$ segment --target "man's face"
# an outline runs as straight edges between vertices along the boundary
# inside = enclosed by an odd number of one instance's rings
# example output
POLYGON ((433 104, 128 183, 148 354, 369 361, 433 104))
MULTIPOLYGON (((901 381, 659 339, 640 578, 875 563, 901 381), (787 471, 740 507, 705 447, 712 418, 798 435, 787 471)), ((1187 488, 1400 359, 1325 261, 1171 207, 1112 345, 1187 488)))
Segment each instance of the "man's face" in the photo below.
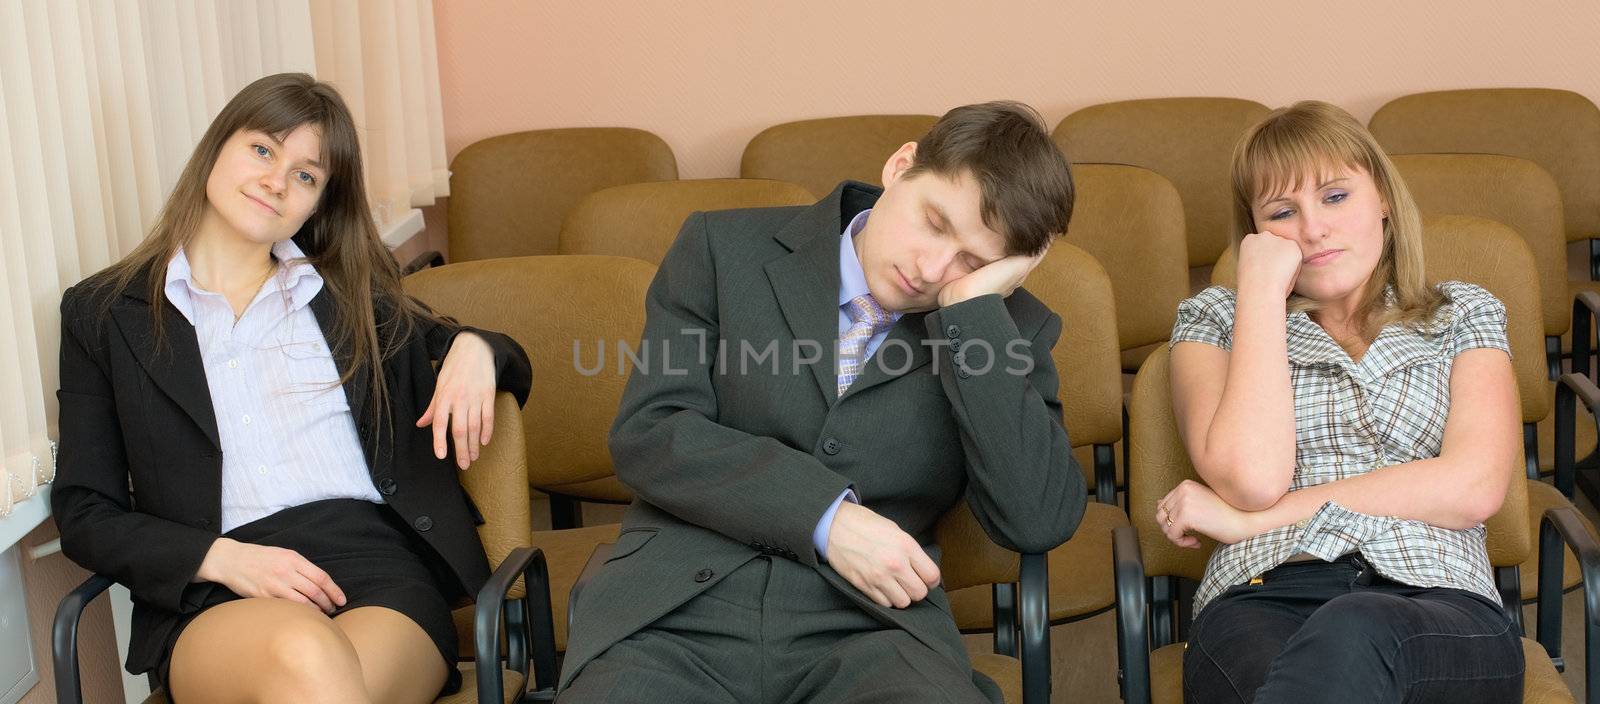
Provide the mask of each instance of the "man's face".
POLYGON ((950 178, 927 172, 908 178, 904 174, 914 161, 916 143, 907 143, 887 161, 883 174, 884 192, 875 205, 863 230, 853 240, 870 292, 885 309, 902 313, 937 309, 939 292, 949 283, 1006 255, 1006 237, 985 225, 980 214, 981 187, 967 171, 950 178))

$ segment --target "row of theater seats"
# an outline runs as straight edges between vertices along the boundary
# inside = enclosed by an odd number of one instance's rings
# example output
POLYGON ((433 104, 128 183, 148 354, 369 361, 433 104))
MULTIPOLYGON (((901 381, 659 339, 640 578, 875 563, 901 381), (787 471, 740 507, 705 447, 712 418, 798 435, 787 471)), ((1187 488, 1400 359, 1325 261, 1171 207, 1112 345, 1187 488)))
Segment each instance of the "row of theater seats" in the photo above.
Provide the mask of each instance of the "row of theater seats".
MULTIPOLYGON (((637 258, 605 255, 556 255, 489 259, 429 269, 406 278, 407 291, 464 323, 504 330, 527 349, 540 387, 520 412, 507 394, 499 398, 495 442, 462 481, 487 520, 478 530, 497 572, 475 606, 457 612, 465 659, 479 658, 466 690, 441 702, 548 701, 558 652, 566 643, 568 595, 606 558, 605 544, 616 539, 617 525, 573 526, 535 532, 529 507, 530 489, 568 497, 627 491, 613 481, 604 439, 625 382, 616 343, 633 340, 644 321, 643 299, 656 267, 637 258), (502 668, 496 654, 509 653, 502 668)), ((962 503, 940 522, 937 538, 944 549, 943 575, 958 622, 967 630, 994 630, 995 654, 976 657, 973 664, 1000 683, 1009 703, 1051 701, 1049 625, 1116 608, 1118 664, 1126 702, 1179 701, 1184 625, 1175 578, 1199 579, 1210 549, 1191 551, 1174 548, 1154 523, 1153 503, 1180 480, 1195 477, 1174 426, 1166 378, 1166 351, 1159 348, 1141 365, 1129 403, 1131 451, 1126 497, 1132 519, 1110 502, 1116 490, 1099 477, 1098 495, 1074 539, 1046 555, 1014 555, 992 544, 962 503)), ((1520 625, 1523 596, 1539 586, 1538 641, 1526 640, 1528 703, 1573 701, 1555 668, 1560 659, 1560 594, 1580 569, 1573 558, 1545 560, 1540 571, 1530 563, 1536 551, 1554 557, 1567 541, 1581 556, 1586 585, 1600 585, 1600 547, 1571 505, 1539 507, 1539 494, 1563 495, 1531 478, 1536 461, 1532 455, 1507 470, 1531 477, 1512 484, 1505 505, 1489 523, 1490 556, 1511 618, 1520 625)), ((1053 354, 1061 373, 1066 422, 1091 468, 1106 472, 1113 443, 1120 438, 1122 397, 1110 278, 1098 260, 1072 244, 1058 244, 1041 265, 1031 289, 1072 324, 1053 354)), ((1467 216, 1431 216, 1426 221, 1426 256, 1430 278, 1466 280, 1488 288, 1506 304, 1523 420, 1530 427, 1550 416, 1550 386, 1539 354, 1542 338, 1534 259, 1515 231, 1495 221, 1467 216)), ((1573 468, 1569 414, 1556 481, 1570 493, 1573 468)), ((76 673, 64 626, 57 620, 57 673, 76 673)), ((1592 406, 1600 396, 1580 375, 1563 377, 1569 413, 1573 388, 1592 406)), ((1583 619, 1591 645, 1600 632, 1592 611, 1583 619)), ((1215 278, 1226 284, 1231 267, 1224 257, 1215 278)), ((70 611, 64 623, 75 624, 82 600, 70 611)), ((1589 693, 1600 668, 1588 668, 1589 693)), ((1057 692, 1056 701, 1074 701, 1071 692, 1057 692)))
MULTIPOLYGON (((1116 103, 1085 108, 1061 121, 1053 135, 1072 160, 1079 198, 1070 230, 1026 284, 1067 321, 1057 350, 1067 425, 1098 499, 1073 540, 1047 555, 1009 556, 991 545, 961 508, 948 517, 941 535, 953 610, 962 630, 994 632, 996 659, 977 663, 1006 685, 1008 701, 1048 699, 1048 623, 1058 624, 1117 609, 1120 680, 1127 701, 1178 701, 1175 643, 1185 630, 1177 578, 1198 579, 1209 551, 1178 551, 1166 542, 1153 522, 1153 503, 1191 471, 1172 427, 1163 348, 1179 300, 1211 281, 1226 283, 1231 275, 1229 157, 1238 133, 1268 112, 1264 105, 1236 99, 1180 98, 1116 103), (1124 373, 1140 372, 1126 403, 1124 373)), ((639 130, 549 130, 494 137, 466 148, 453 163, 450 238, 453 265, 416 274, 407 282, 416 294, 465 322, 508 331, 528 348, 541 389, 524 411, 528 485, 553 497, 553 531, 528 535, 549 562, 556 648, 565 643, 565 604, 597 545, 615 539, 616 525, 583 526, 578 501, 625 502, 632 496, 612 475, 604 441, 624 383, 611 348, 609 372, 591 376, 578 372, 572 340, 581 340, 584 361, 596 359, 598 343, 635 340, 643 323, 643 292, 683 219, 694 210, 808 204, 846 177, 874 183, 887 153, 924 133, 934 116, 870 116, 805 121, 772 127, 746 147, 739 179, 677 180, 675 160, 662 140, 639 130)), ((1572 507, 1573 458, 1590 456, 1595 446, 1594 415, 1571 400, 1600 401, 1582 375, 1559 377, 1561 342, 1579 312, 1586 329, 1600 303, 1596 283, 1566 279, 1566 245, 1600 237, 1600 111, 1584 97, 1566 91, 1493 89, 1422 94, 1394 100, 1370 122, 1426 214, 1430 277, 1473 281, 1494 291, 1508 306, 1527 451, 1504 508, 1491 524, 1491 553, 1511 617, 1521 624, 1521 605, 1542 595, 1538 646, 1529 646, 1529 701, 1571 701, 1550 663, 1559 664, 1559 593, 1579 586, 1581 572, 1600 570, 1591 527, 1572 507), (1562 551, 1563 535, 1582 547, 1562 551)))

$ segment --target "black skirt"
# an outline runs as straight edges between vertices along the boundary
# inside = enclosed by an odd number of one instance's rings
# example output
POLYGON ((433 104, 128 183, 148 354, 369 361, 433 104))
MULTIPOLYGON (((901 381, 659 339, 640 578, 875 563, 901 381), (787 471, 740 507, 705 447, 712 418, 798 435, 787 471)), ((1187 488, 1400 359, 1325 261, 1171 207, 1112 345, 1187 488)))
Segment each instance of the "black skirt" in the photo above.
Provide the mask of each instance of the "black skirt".
MULTIPOLYGON (((292 549, 326 572, 348 599, 333 615, 364 606, 383 606, 404 614, 420 626, 434 642, 446 664, 448 675, 443 694, 458 691, 461 679, 456 666, 458 640, 448 604, 422 555, 429 554, 390 507, 356 499, 329 499, 288 508, 229 531, 223 535, 239 542, 292 549)), ((207 608, 242 598, 220 584, 208 584, 209 590, 199 595, 200 609, 173 617, 171 629, 165 636, 156 670, 162 682, 167 682, 172 651, 184 628, 207 608)))

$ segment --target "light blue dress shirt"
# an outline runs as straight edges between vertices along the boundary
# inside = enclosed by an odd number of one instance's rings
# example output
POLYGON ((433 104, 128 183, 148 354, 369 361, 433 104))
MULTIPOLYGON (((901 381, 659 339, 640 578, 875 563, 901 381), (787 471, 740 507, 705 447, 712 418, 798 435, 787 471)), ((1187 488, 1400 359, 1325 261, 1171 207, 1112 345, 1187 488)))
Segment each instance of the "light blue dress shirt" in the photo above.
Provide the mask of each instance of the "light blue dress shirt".
MULTIPOLYGON (((846 306, 853 298, 870 292, 863 269, 853 245, 853 238, 865 227, 871 208, 857 214, 842 233, 840 247, 839 334, 841 338, 853 323, 846 306)), ((822 516, 813 532, 813 542, 819 558, 827 561, 826 547, 831 525, 840 505, 847 500, 853 503, 860 503, 852 489, 846 489, 830 506, 822 516)), ((869 338, 865 350, 865 359, 869 359, 886 338, 889 332, 888 327, 869 338)), ((892 313, 892 318, 897 322, 900 313, 892 313)))

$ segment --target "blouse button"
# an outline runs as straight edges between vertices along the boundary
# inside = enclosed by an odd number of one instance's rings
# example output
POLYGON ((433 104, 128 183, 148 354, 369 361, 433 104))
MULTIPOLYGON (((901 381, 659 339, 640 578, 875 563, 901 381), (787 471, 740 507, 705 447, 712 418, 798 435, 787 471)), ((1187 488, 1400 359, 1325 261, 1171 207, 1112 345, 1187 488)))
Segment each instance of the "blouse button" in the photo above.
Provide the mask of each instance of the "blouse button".
POLYGON ((227 365, 230 369, 237 368, 238 364, 237 359, 231 359, 227 361, 227 365))

